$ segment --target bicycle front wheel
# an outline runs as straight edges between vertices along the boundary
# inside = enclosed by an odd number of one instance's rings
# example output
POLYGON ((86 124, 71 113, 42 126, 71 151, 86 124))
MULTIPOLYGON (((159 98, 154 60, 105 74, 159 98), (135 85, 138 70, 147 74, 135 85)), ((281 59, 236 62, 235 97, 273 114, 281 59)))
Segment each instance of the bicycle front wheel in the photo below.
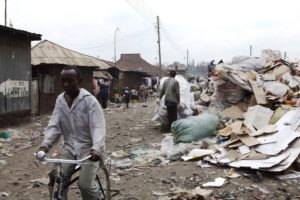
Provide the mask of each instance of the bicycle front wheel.
POLYGON ((109 168, 103 165, 101 166, 100 164, 100 168, 98 172, 96 177, 96 181, 99 187, 99 191, 101 195, 101 199, 106 200, 110 200, 111 198, 111 196, 110 191, 111 193, 110 184, 110 175, 109 168))

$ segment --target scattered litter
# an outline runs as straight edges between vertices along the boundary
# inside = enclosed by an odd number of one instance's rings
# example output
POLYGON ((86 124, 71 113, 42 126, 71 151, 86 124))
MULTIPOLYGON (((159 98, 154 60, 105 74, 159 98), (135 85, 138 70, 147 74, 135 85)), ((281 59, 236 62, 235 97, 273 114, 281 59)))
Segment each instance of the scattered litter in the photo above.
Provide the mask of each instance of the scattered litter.
POLYGON ((216 178, 214 182, 208 182, 203 184, 202 186, 205 187, 220 187, 224 185, 225 184, 225 180, 227 179, 221 177, 217 177, 219 178, 216 178))
POLYGON ((0 154, 10 157, 14 156, 13 155, 13 154, 10 153, 9 150, 5 149, 1 149, 0 154))
POLYGON ((198 158, 209 155, 215 153, 215 151, 214 150, 202 149, 193 149, 188 155, 180 157, 185 161, 187 161, 198 158))
POLYGON ((0 192, 0 196, 7 197, 9 197, 10 193, 8 192, 0 192))
POLYGON ((282 180, 291 179, 295 179, 300 178, 300 172, 294 171, 294 172, 282 175, 278 175, 276 176, 277 178, 282 180))
POLYGON ((259 187, 259 189, 258 187, 259 191, 265 194, 271 194, 269 193, 271 192, 266 189, 259 187))
POLYGON ((202 189, 199 187, 194 188, 196 189, 189 190, 180 188, 176 188, 174 192, 169 193, 165 196, 160 196, 158 200, 175 200, 192 199, 198 199, 209 200, 209 199, 212 194, 212 190, 208 190, 202 189))
POLYGON ((110 179, 117 183, 117 182, 121 182, 119 181, 121 180, 119 176, 110 176, 110 179))
POLYGON ((115 168, 124 169, 128 169, 133 167, 132 160, 131 160, 128 158, 121 160, 116 160, 118 161, 113 160, 112 164, 113 164, 117 167, 115 168))
POLYGON ((184 143, 174 144, 174 137, 172 136, 167 135, 162 141, 161 143, 161 147, 160 152, 168 158, 169 158, 172 156, 179 155, 177 154, 182 155, 187 152, 195 148, 200 147, 190 143, 184 143))
POLYGON ((134 155, 137 156, 138 156, 142 155, 146 153, 148 149, 148 146, 147 145, 143 145, 143 146, 136 148, 130 152, 134 155))
POLYGON ((167 193, 156 191, 152 191, 152 194, 155 196, 167 196, 167 193))
POLYGON ((207 163, 204 163, 204 161, 200 160, 197 162, 197 166, 203 168, 210 168, 213 166, 207 163))
POLYGON ((8 139, 11 138, 12 134, 11 136, 11 132, 7 131, 4 131, 0 132, 0 138, 4 139, 8 139))
POLYGON ((131 137, 130 142, 135 143, 141 142, 143 139, 141 138, 132 138, 131 137))
POLYGON ((8 163, 4 160, 0 160, 0 165, 6 165, 8 163))
POLYGON ((234 179, 240 177, 241 175, 237 173, 230 173, 232 174, 228 174, 225 176, 231 179, 234 179))
POLYGON ((39 138, 40 134, 39 132, 36 132, 32 133, 31 137, 31 141, 33 141, 39 138))
POLYGON ((38 179, 30 180, 31 183, 38 183, 43 185, 47 185, 49 182, 49 178, 40 178, 38 179))
POLYGON ((118 158, 122 158, 127 157, 130 155, 122 150, 119 150, 111 153, 112 157, 118 158))
POLYGON ((133 160, 142 165, 150 164, 151 163, 155 165, 157 165, 158 160, 159 162, 159 164, 164 165, 168 163, 170 161, 166 161, 164 157, 161 155, 161 151, 159 150, 153 149, 149 149, 145 152, 146 153, 134 158, 135 159, 133 160))

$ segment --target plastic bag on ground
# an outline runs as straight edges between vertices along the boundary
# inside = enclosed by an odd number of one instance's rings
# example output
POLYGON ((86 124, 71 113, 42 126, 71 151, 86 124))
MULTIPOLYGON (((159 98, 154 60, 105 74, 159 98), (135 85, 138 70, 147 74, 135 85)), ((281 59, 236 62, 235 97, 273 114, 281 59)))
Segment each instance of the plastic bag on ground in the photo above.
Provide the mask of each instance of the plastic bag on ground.
POLYGON ((183 119, 173 122, 172 126, 172 130, 174 137, 174 142, 175 144, 182 143, 190 143, 216 134, 217 132, 217 127, 219 123, 219 119, 217 116, 209 114, 200 114, 202 115, 195 116, 191 116, 185 119, 183 119))
POLYGON ((199 147, 199 146, 188 143, 184 143, 174 144, 174 137, 169 135, 162 140, 161 144, 161 148, 160 150, 163 155, 167 157, 171 157, 176 155, 180 155, 185 153, 195 148, 199 147))

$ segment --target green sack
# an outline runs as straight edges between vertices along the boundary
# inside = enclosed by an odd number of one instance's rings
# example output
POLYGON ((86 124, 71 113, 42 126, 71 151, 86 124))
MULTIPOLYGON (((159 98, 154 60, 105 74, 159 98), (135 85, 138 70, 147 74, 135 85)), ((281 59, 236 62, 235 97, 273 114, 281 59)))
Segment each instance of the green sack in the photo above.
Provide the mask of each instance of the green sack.
POLYGON ((172 130, 174 137, 174 142, 175 144, 180 143, 189 143, 217 134, 217 127, 219 123, 219 119, 217 116, 209 114, 202 114, 200 115, 187 117, 189 118, 179 120, 172 123, 172 130))

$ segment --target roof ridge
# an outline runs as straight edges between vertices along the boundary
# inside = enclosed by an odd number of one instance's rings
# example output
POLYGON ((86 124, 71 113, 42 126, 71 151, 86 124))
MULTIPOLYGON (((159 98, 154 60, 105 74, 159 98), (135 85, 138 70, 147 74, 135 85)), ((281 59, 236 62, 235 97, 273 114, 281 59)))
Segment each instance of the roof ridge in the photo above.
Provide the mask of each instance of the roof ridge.
POLYGON ((100 61, 104 62, 104 61, 96 57, 85 54, 71 49, 58 44, 49 40, 45 39, 44 40, 40 42, 33 47, 32 46, 32 50, 34 47, 38 47, 37 46, 42 44, 43 43, 48 42, 59 47, 72 52, 88 57, 94 59, 98 59, 100 61))

